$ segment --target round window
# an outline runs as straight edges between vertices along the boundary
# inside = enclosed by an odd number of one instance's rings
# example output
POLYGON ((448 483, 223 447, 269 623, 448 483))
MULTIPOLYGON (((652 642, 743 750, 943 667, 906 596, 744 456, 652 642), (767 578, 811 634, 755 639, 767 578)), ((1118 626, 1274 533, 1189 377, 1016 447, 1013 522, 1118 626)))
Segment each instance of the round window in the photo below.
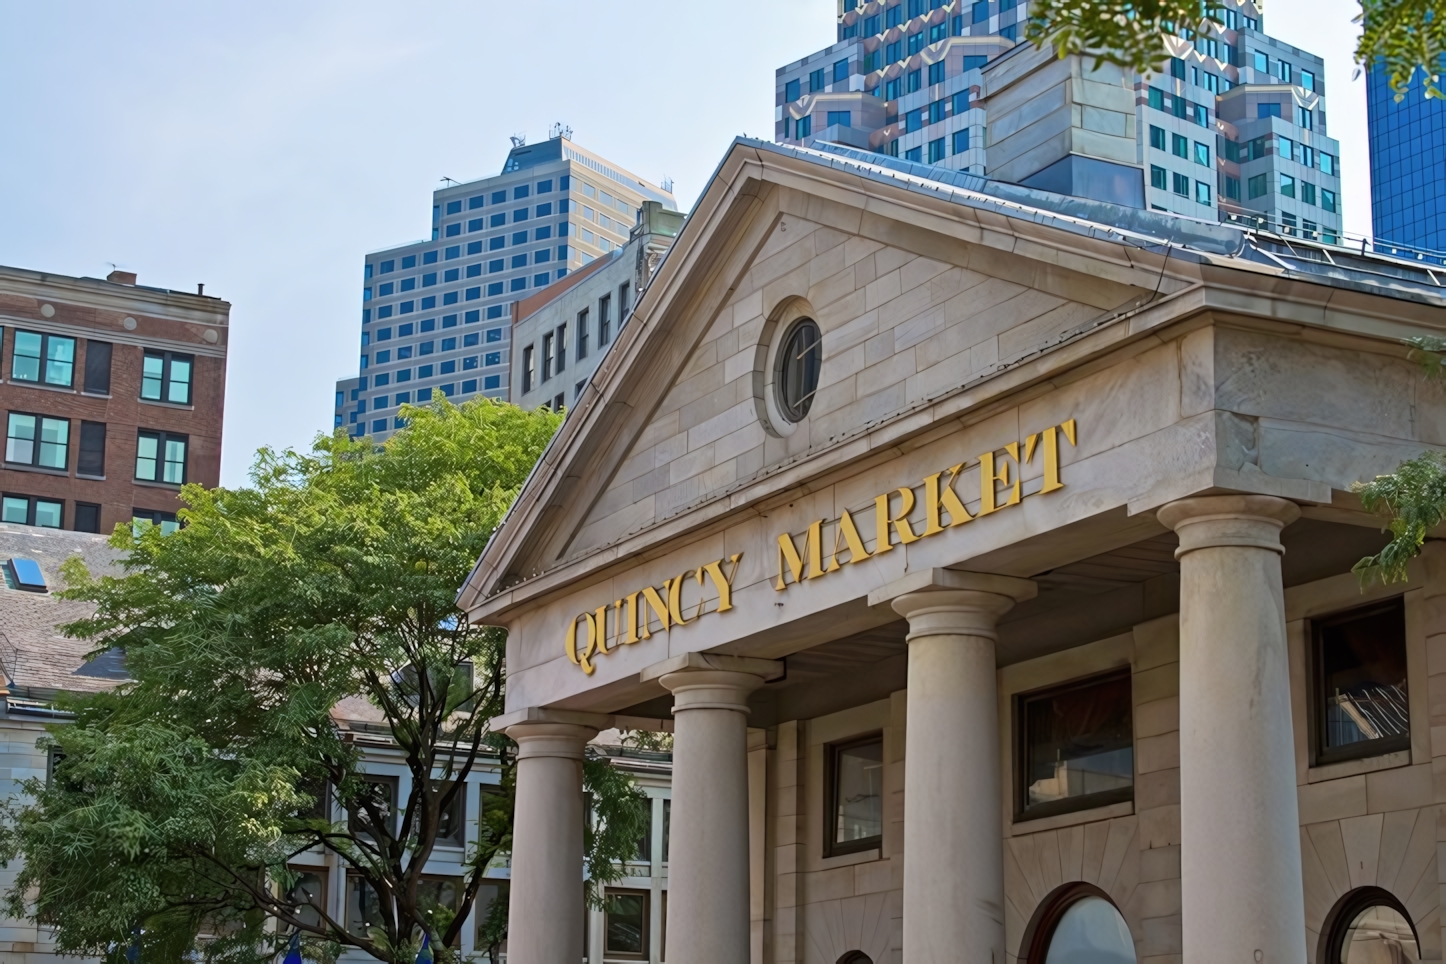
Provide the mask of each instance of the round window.
POLYGON ((1327 964, 1374 964, 1378 961, 1413 962, 1421 959, 1415 931, 1398 900, 1388 892, 1375 887, 1366 887, 1347 894, 1328 915, 1323 960, 1327 964))
POLYGON ((777 359, 775 377, 779 407, 787 419, 793 422, 801 421, 808 413, 818 386, 821 359, 820 330, 813 320, 805 318, 796 322, 784 339, 777 359))
POLYGON ((1125 921, 1111 902, 1096 896, 1086 896, 1071 903, 1059 918, 1050 936, 1043 964, 1136 964, 1134 943, 1125 921))

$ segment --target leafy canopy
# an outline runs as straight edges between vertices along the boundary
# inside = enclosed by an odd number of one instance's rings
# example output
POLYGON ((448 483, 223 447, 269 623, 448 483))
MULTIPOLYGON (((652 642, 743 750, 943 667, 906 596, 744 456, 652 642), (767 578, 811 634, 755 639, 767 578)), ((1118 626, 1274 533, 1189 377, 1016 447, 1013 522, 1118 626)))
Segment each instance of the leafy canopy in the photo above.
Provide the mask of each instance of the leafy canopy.
MULTIPOLYGON (((60 952, 120 959, 136 944, 144 961, 179 961, 194 951, 215 962, 260 962, 300 931, 308 958, 326 961, 348 946, 397 964, 410 964, 424 932, 444 960, 478 897, 486 867, 510 849, 515 761, 511 742, 486 727, 503 706, 505 640, 501 630, 472 626, 454 604, 455 595, 561 418, 479 398, 458 408, 445 403, 404 412, 411 423, 381 446, 342 435, 319 439, 311 453, 260 451, 246 489, 183 488, 183 528, 164 537, 158 528, 117 529, 111 544, 126 551, 122 576, 93 579, 77 559, 67 566, 68 597, 95 604, 94 615, 65 628, 101 650, 121 648, 133 681, 113 692, 73 701, 74 722, 53 727, 49 738, 60 755, 52 780, 27 783, 28 800, 11 801, 0 824, 0 860, 25 862, 6 898, 7 911, 54 927, 60 952), (466 851, 463 877, 443 882, 423 875, 468 778, 484 761, 502 770, 498 792, 483 794, 477 840, 466 851), (354 933, 311 899, 290 864, 335 854, 365 898, 368 930, 354 933), (364 756, 400 765, 409 778, 392 785, 365 776, 364 756), (326 820, 330 800, 343 819, 326 820)), ((598 760, 584 767, 600 825, 586 834, 592 881, 614 879, 647 825, 642 795, 622 773, 598 760)), ((483 939, 494 946, 503 936, 507 911, 500 901, 487 912, 483 939)))
MULTIPOLYGON (((1032 0, 1026 38, 1037 46, 1052 46, 1060 56, 1087 52, 1102 61, 1119 64, 1144 74, 1159 73, 1167 55, 1161 37, 1183 27, 1204 32, 1224 26, 1224 6, 1214 0, 1032 0)), ((1421 72, 1425 97, 1443 97, 1439 84, 1440 65, 1446 49, 1446 4, 1440 0, 1362 0, 1362 10, 1353 22, 1363 24, 1354 59, 1363 66, 1379 63, 1388 76, 1397 100, 1404 98, 1417 71, 1421 72)))

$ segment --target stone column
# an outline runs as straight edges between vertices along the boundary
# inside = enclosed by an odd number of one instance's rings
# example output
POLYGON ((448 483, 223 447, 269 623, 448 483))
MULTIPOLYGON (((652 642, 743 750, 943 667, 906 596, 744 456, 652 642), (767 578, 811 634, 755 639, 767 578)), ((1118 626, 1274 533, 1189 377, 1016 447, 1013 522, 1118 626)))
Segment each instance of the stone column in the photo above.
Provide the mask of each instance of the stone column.
POLYGON ((1035 596, 1037 586, 1029 580, 997 575, 934 570, 926 575, 895 584, 908 591, 892 596, 893 608, 909 620, 904 812, 903 959, 907 964, 943 964, 1005 962, 1003 859, 996 652, 996 621, 1017 602, 1035 596))
POLYGON ((584 818, 581 766, 585 744, 599 732, 596 727, 568 723, 528 722, 508 726, 505 732, 519 744, 508 929, 508 959, 511 964, 557 964, 583 961, 584 953, 584 818))
POLYGON ((771 661, 696 655, 673 660, 644 672, 643 679, 658 679, 674 696, 674 762, 672 774, 667 945, 668 959, 693 964, 750 964, 749 842, 747 742, 748 695, 782 668, 771 661))
POLYGON ((1249 494, 1187 498, 1159 509, 1158 519, 1178 533, 1181 574, 1180 629, 1180 739, 1182 924, 1183 964, 1231 961, 1294 964, 1307 959, 1301 855, 1282 583, 1280 530, 1300 515, 1297 505, 1283 499, 1249 494))

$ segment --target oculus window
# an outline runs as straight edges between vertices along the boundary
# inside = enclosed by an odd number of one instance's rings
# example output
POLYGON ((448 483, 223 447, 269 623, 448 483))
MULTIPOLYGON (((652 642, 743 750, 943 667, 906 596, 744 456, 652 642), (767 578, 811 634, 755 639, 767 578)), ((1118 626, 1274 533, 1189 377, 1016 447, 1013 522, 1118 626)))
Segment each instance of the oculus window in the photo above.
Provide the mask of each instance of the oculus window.
POLYGON ((1404 607, 1400 598, 1385 603, 1363 607, 1312 622, 1313 730, 1315 762, 1319 764, 1388 753, 1410 748, 1404 607))
POLYGON ((797 320, 784 338, 776 363, 775 380, 780 410, 790 422, 799 422, 807 415, 818 387, 821 357, 821 335, 817 325, 811 318, 797 320))
POLYGON ((38 383, 69 388, 73 385, 76 339, 67 337, 22 331, 16 331, 12 348, 12 363, 11 376, 14 381, 38 383))
POLYGON ((649 956, 648 942, 649 932, 649 910, 650 894, 645 891, 610 890, 606 896, 604 908, 606 917, 604 953, 609 959, 646 960, 649 956))
POLYGON ((1018 788, 1015 819, 1026 820, 1131 800, 1133 796, 1133 748, 1131 679, 1128 671, 1071 683, 1018 698, 1016 715, 1018 788))
POLYGON ((883 768, 882 736, 874 735, 867 738, 829 747, 827 762, 828 811, 829 819, 825 851, 828 856, 851 853, 880 847, 882 835, 882 782, 883 768))
POLYGON ((1051 898, 1047 898, 1026 931, 1024 952, 1028 961, 1043 964, 1136 964, 1135 944, 1127 924, 1113 902, 1099 888, 1080 882, 1072 882, 1059 887, 1051 898))
POLYGON ((1396 897, 1384 889, 1370 886, 1356 889, 1343 896, 1327 916, 1318 960, 1328 964, 1404 964, 1421 960, 1418 938, 1408 913, 1396 897))
POLYGON ((141 399, 187 405, 191 403, 191 391, 193 356, 169 352, 146 351, 144 355, 141 391, 141 399))

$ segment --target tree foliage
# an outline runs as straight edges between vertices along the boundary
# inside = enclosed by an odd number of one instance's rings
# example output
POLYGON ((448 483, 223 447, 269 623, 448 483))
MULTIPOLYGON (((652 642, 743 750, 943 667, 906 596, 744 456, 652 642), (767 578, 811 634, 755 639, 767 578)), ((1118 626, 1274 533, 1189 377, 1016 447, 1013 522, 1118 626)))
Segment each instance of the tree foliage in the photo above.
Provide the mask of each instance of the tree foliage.
MULTIPOLYGON (((269 959, 294 931, 304 935, 307 957, 327 961, 349 946, 390 962, 410 964, 424 932, 442 959, 457 939, 492 861, 511 847, 513 745, 486 725, 502 708, 505 674, 503 632, 471 625, 454 604, 455 594, 556 427, 560 416, 479 399, 463 405, 406 410, 410 425, 381 446, 343 436, 319 439, 312 453, 261 451, 245 489, 183 488, 183 528, 164 537, 158 528, 117 529, 111 544, 126 551, 123 574, 93 579, 78 560, 67 566, 67 597, 95 604, 94 615, 65 628, 101 650, 122 649, 132 681, 113 692, 73 701, 74 722, 53 727, 49 738, 60 755, 52 780, 27 783, 27 800, 11 801, 0 824, 0 860, 24 859, 5 909, 55 928, 58 951, 120 960, 136 944, 144 961, 179 961, 189 954, 238 964, 269 959), (456 910, 422 874, 454 798, 485 760, 503 771, 499 792, 483 794, 478 842, 468 847, 456 910), (334 855, 378 897, 369 934, 354 934, 298 892, 291 861, 314 852, 334 855), (363 756, 387 755, 411 776, 399 801, 364 775, 363 756), (345 817, 330 823, 320 805, 329 798, 345 817), (337 724, 370 717, 371 727, 337 724)), ((644 809, 641 793, 617 769, 589 765, 584 770, 603 828, 586 836, 592 880, 616 878, 614 862, 635 847, 644 809)), ((494 907, 487 925, 500 937, 506 910, 494 907)))
MULTIPOLYGON (((1033 0, 1025 37, 1037 46, 1052 46, 1061 57, 1073 53, 1088 53, 1100 61, 1119 64, 1144 74, 1160 73, 1167 56, 1161 37, 1185 29, 1206 33, 1224 26, 1224 6, 1213 0, 1033 0)), ((1362 25, 1354 59, 1361 66, 1381 64, 1399 101, 1405 96, 1418 70, 1424 79, 1423 90, 1427 97, 1443 97, 1439 84, 1440 63, 1446 50, 1446 4, 1439 0, 1362 0, 1362 11, 1353 21, 1362 25)))

